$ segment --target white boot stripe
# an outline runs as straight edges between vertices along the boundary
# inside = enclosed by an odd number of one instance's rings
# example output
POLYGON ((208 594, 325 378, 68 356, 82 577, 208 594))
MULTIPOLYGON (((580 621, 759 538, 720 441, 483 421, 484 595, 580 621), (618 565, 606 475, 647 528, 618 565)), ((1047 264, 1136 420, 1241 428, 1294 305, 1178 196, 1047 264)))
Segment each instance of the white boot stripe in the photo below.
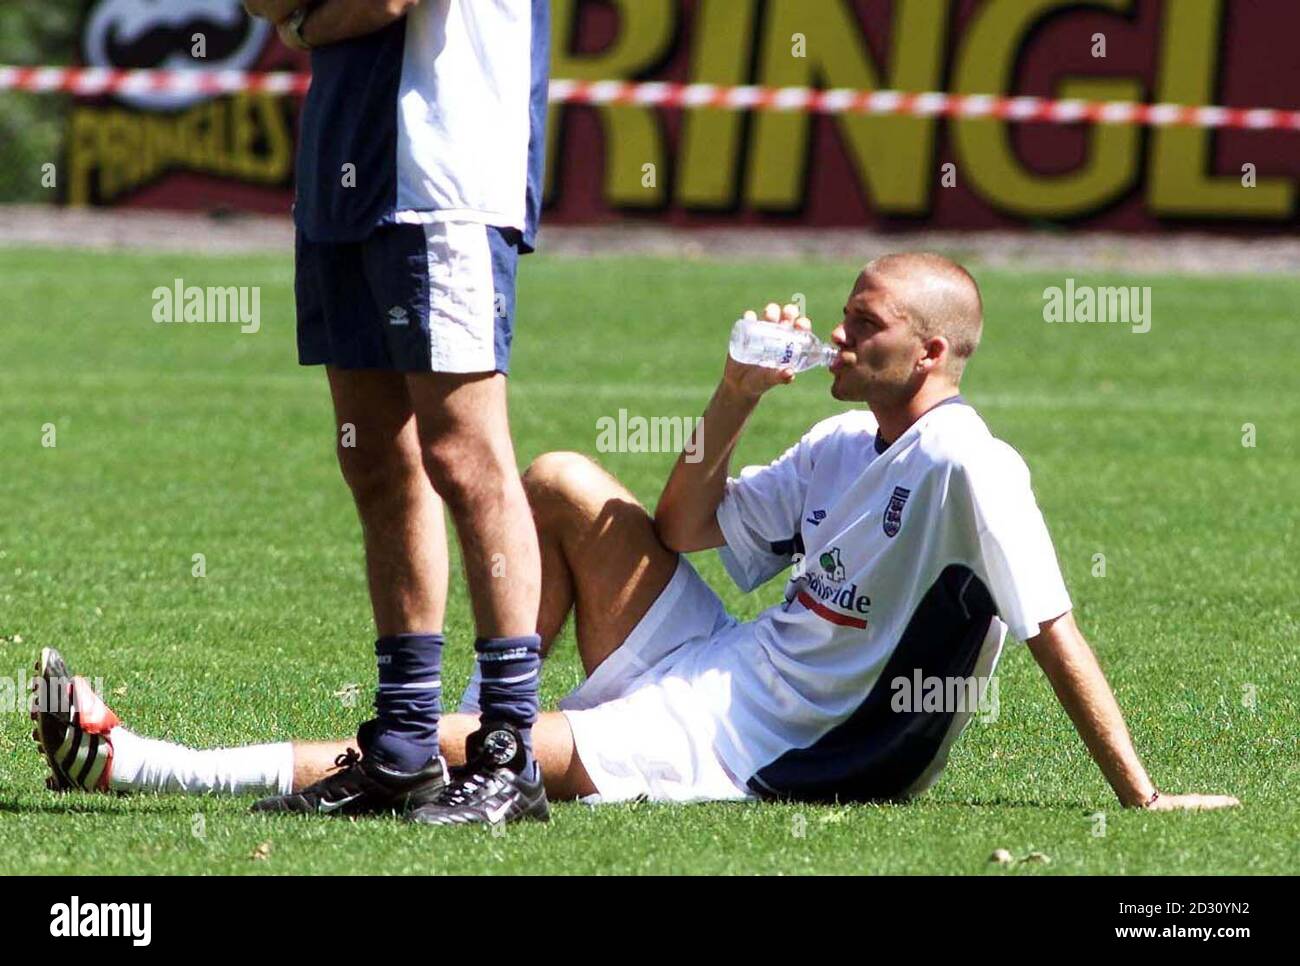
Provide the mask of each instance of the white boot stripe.
POLYGON ((92 736, 87 759, 82 769, 75 777, 79 786, 83 788, 93 787, 88 780, 88 776, 100 759, 100 749, 105 742, 98 736, 92 736))
POLYGON ((106 741, 101 746, 95 762, 81 785, 88 790, 92 790, 96 788, 104 772, 109 760, 106 741))
POLYGON ((76 755, 73 761, 67 764, 66 769, 70 777, 75 780, 81 769, 92 752, 92 748, 93 742, 83 742, 81 746, 77 749, 76 755))
POLYGON ((68 737, 65 741, 64 746, 57 757, 60 764, 65 772, 70 772, 75 756, 84 746, 82 730, 75 728, 68 728, 68 737))

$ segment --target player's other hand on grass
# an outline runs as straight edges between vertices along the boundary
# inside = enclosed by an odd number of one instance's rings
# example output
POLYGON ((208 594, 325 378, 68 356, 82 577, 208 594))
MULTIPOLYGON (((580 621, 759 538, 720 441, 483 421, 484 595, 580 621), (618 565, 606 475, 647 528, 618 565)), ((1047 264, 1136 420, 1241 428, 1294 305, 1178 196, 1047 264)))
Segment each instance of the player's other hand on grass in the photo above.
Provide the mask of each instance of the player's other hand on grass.
POLYGON ((1210 810, 1235 807, 1240 805, 1239 800, 1233 796, 1225 795, 1192 794, 1172 795, 1160 794, 1151 804, 1145 806, 1147 810, 1155 811, 1202 810, 1210 810))
MULTIPOLYGON (((756 398, 775 386, 793 382, 796 374, 792 368, 777 368, 741 363, 728 355, 724 372, 723 381, 728 388, 740 395, 750 398, 756 398)), ((761 317, 770 324, 788 326, 805 331, 811 331, 811 321, 806 317, 801 315, 797 306, 793 304, 787 304, 783 307, 776 302, 766 304, 761 317)), ((752 320, 760 317, 752 310, 746 310, 743 317, 752 320)))
POLYGON ((300 7, 304 4, 304 0, 244 0, 244 8, 250 16, 265 19, 277 24, 281 24, 300 7))

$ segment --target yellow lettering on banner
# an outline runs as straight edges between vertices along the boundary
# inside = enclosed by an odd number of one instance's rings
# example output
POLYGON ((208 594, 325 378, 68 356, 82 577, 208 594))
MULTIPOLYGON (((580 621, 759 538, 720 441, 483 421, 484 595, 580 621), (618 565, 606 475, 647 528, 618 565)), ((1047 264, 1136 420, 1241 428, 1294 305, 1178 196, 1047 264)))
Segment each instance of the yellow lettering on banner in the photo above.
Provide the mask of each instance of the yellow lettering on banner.
POLYGON ((293 133, 288 125, 278 98, 268 94, 253 95, 259 120, 256 126, 264 138, 264 150, 260 154, 250 147, 249 153, 252 163, 249 174, 251 179, 271 184, 283 182, 291 175, 295 157, 293 133))
MULTIPOLYGON (((972 189, 1001 210, 1025 216, 1060 218, 1079 216, 1098 209, 1131 190, 1138 175, 1140 132, 1136 125, 1095 125, 1090 128, 1088 158, 1078 170, 1064 174, 1038 175, 1025 168, 1012 147, 1009 123, 995 118, 965 118, 952 121, 953 143, 959 169, 972 189)), ((1009 91, 1017 53, 1026 33, 1052 11, 1084 7, 1103 7, 1127 13, 1133 0, 994 0, 980 7, 967 28, 958 53, 954 71, 954 93, 1003 94, 1009 91)), ((1062 82, 1052 97, 1135 101, 1142 100, 1142 85, 1138 80, 1118 78, 1074 78, 1062 82)))
POLYGON ((100 173, 101 190, 107 196, 115 196, 127 189, 131 181, 127 167, 134 153, 129 142, 129 128, 128 119, 120 112, 112 112, 106 119, 107 130, 103 166, 100 173))
POLYGON ((68 153, 67 200, 68 205, 80 206, 89 204, 92 192, 90 184, 99 156, 100 133, 95 114, 88 110, 73 108, 69 122, 68 153))
POLYGON ((217 171, 215 136, 214 102, 208 102, 193 111, 189 118, 194 122, 194 131, 191 143, 195 146, 194 164, 196 168, 211 171, 217 171))
POLYGON ((149 177, 155 176, 160 172, 173 165, 189 167, 186 155, 187 148, 184 128, 167 115, 147 115, 142 119, 146 125, 146 139, 151 147, 151 168, 149 177))
MULTIPOLYGON (((671 0, 608 0, 617 10, 619 21, 618 36, 608 48, 594 55, 573 54, 568 48, 579 3, 574 0, 554 0, 553 10, 551 73, 552 77, 581 80, 630 79, 662 58, 672 44, 677 18, 677 4, 671 0)), ((597 108, 602 127, 605 158, 604 200, 613 206, 658 207, 665 203, 665 179, 656 179, 655 187, 642 186, 642 168, 648 163, 664 169, 664 138, 656 108, 630 105, 614 105, 597 108)), ((549 197, 557 165, 555 154, 558 138, 548 136, 547 193, 549 197)), ((548 128, 554 131, 555 107, 548 112, 548 128)))
MULTIPOLYGON (((1148 198, 1149 211, 1155 216, 1290 218, 1295 202, 1295 183, 1289 179, 1278 177, 1258 179, 1254 188, 1243 191, 1240 176, 1209 176, 1213 132, 1207 129, 1169 126, 1153 130, 1148 198)), ((1183 3, 1165 3, 1156 97, 1159 102, 1208 105, 1213 99, 1223 11, 1221 0, 1193 0, 1183 3)))
MULTIPOLYGON (((943 49, 948 29, 948 4, 924 0, 896 0, 892 27, 889 80, 883 86, 865 47, 862 29, 850 8, 841 0, 806 0, 800 3, 769 4, 762 44, 759 84, 767 86, 819 86, 864 89, 888 88, 916 92, 931 91, 941 87, 943 49), (792 57, 789 39, 794 32, 806 33, 806 57, 792 57)), ((891 117, 842 114, 835 118, 850 158, 877 211, 893 213, 919 213, 928 209, 932 178, 924 159, 932 157, 936 125, 932 117, 891 117)), ((804 112, 764 112, 755 116, 752 163, 747 174, 746 199, 756 208, 791 211, 802 205, 806 192, 810 115, 804 112)))
POLYGON ((95 200, 108 203, 173 169, 233 177, 252 183, 283 184, 291 173, 294 153, 292 133, 275 96, 264 93, 244 93, 195 106, 179 114, 147 112, 117 108, 73 108, 69 123, 69 150, 68 204, 81 206, 95 200))
MULTIPOLYGON (((744 113, 715 107, 683 111, 679 157, 680 167, 676 181, 676 201, 689 208, 726 208, 735 204, 741 139, 744 128, 744 113)), ((701 0, 690 34, 694 37, 689 82, 732 86, 746 83, 755 32, 756 0, 701 0)))
POLYGON ((242 93, 231 99, 231 150, 240 178, 251 179, 254 175, 254 168, 257 162, 255 144, 258 133, 253 114, 256 105, 253 97, 242 93))

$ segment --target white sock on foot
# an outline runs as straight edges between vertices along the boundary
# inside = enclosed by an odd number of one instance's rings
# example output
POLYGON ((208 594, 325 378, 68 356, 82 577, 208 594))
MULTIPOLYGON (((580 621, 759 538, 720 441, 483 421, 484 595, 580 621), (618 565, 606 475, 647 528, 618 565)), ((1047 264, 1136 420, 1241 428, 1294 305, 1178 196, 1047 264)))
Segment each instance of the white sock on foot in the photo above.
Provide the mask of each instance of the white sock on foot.
POLYGON ((150 791, 167 793, 286 794, 293 789, 293 750, 290 742, 207 750, 199 750, 168 742, 141 737, 120 726, 109 732, 114 754, 112 761, 109 786, 112 791, 150 791))

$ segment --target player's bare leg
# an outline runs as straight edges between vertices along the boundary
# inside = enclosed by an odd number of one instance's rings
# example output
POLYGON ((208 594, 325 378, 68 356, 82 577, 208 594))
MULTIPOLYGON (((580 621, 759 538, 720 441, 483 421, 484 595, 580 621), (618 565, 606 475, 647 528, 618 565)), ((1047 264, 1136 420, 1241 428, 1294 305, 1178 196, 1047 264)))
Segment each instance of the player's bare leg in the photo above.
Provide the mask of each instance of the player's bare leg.
MULTIPOLYGON (((254 810, 338 813, 405 810, 412 819, 429 825, 548 817, 546 795, 532 754, 531 727, 536 720, 540 640, 535 634, 540 575, 536 536, 514 458, 507 416, 503 374, 373 373, 363 379, 369 396, 380 396, 378 438, 370 451, 354 455, 341 446, 340 458, 365 522, 368 563, 374 587, 379 677, 374 719, 361 724, 357 751, 335 758, 335 770, 310 788, 260 801, 254 810), (442 617, 445 605, 446 557, 445 532, 439 527, 430 547, 418 543, 430 493, 437 493, 449 508, 458 533, 478 635, 474 643, 482 684, 483 725, 469 740, 466 766, 446 779, 440 750, 442 617), (428 552, 436 555, 441 583, 433 594, 416 573, 428 552)), ((331 372, 340 424, 359 418, 352 374, 331 372)))
POLYGON ((677 567, 679 556, 665 548, 657 536, 650 514, 620 482, 591 459, 575 452, 550 452, 536 458, 524 474, 524 484, 533 513, 542 554, 542 600, 537 627, 547 650, 572 611, 575 616, 575 634, 582 667, 589 676, 627 637, 669 583, 677 567))
POLYGON ((517 468, 508 425, 505 377, 499 373, 462 375, 431 373, 406 376, 418 426, 422 460, 430 481, 450 510, 460 544, 476 629, 481 637, 510 637, 535 633, 540 579, 537 540, 517 468))
POLYGON ((430 482, 446 503, 458 535, 476 629, 475 647, 480 691, 481 725, 469 739, 465 766, 453 773, 445 791, 437 799, 408 812, 414 822, 436 825, 511 821, 522 818, 546 819, 550 813, 532 746, 532 728, 539 714, 540 638, 535 634, 541 578, 537 537, 518 471, 508 423, 505 375, 494 372, 465 374, 431 373, 407 374, 407 385, 415 413, 423 460, 430 482))
POLYGON ((331 367, 327 369, 338 431, 337 448, 340 467, 353 496, 361 522, 368 584, 377 633, 380 637, 411 632, 440 633, 443 627, 448 582, 448 553, 442 504, 425 475, 414 413, 402 373, 379 370, 349 371, 331 367))

